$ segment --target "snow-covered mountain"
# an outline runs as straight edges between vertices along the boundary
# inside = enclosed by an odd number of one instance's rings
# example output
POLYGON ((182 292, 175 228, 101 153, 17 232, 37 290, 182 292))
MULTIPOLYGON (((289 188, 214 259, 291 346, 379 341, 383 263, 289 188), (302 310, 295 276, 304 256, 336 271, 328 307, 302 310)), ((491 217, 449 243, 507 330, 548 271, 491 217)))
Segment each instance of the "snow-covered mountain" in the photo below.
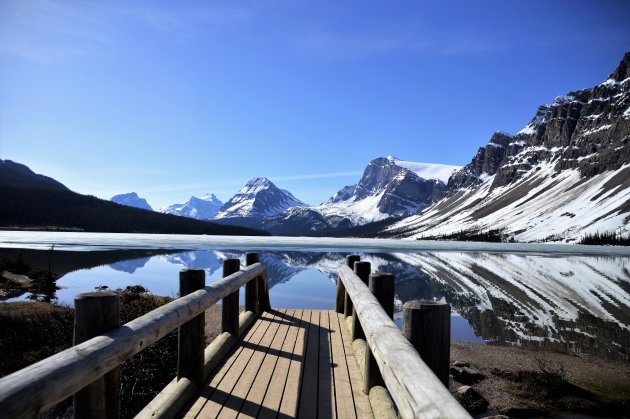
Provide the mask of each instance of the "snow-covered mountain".
POLYGON ((160 212, 170 214, 203 220, 210 218, 216 215, 223 204, 214 194, 206 194, 199 198, 193 196, 186 202, 182 204, 174 204, 164 208, 160 209, 160 212))
POLYGON ((140 208, 146 210, 153 211, 153 210, 146 200, 138 196, 136 192, 130 192, 132 193, 121 194, 113 196, 110 201, 123 205, 140 208))
POLYGON ((360 181, 356 185, 344 187, 327 201, 314 209, 328 219, 347 220, 353 225, 359 225, 395 216, 401 216, 415 213, 429 204, 435 197, 439 196, 445 186, 444 182, 438 177, 445 179, 444 172, 453 172, 461 167, 452 166, 405 162, 390 156, 386 158, 376 158, 369 163, 360 181), (417 172, 434 174, 434 178, 426 178, 419 176, 417 172))
POLYGON ((331 230, 347 228, 393 217, 398 217, 415 213, 429 204, 441 194, 449 175, 461 167, 455 166, 408 162, 390 156, 373 159, 367 166, 360 181, 355 185, 347 186, 338 191, 335 195, 320 205, 313 207, 293 207, 274 217, 266 219, 261 227, 273 234, 316 234, 331 230))
POLYGON ((293 196, 290 192, 277 188, 268 178, 253 178, 242 189, 222 206, 214 218, 216 220, 231 218, 256 218, 260 219, 277 215, 291 207, 300 206, 304 206, 305 204, 293 196))
POLYGON ((582 89, 557 98, 549 105, 540 106, 531 122, 514 136, 500 131, 495 133, 485 147, 480 148, 470 163, 449 178, 443 197, 417 214, 404 219, 387 228, 382 234, 387 236, 417 238, 456 234, 462 231, 478 231, 499 230, 518 241, 546 241, 553 240, 576 241, 586 234, 600 232, 630 233, 630 53, 626 53, 618 68, 602 83, 592 88, 582 89))

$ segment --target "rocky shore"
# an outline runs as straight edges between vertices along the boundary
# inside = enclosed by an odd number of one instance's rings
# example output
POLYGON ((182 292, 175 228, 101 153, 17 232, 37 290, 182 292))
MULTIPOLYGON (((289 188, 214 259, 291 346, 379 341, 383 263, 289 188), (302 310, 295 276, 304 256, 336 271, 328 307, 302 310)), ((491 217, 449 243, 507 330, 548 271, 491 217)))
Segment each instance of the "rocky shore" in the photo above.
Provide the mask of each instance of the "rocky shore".
POLYGON ((497 415, 519 418, 550 417, 627 417, 630 413, 630 363, 611 361, 583 355, 499 346, 484 345, 455 341, 451 344, 451 376, 449 387, 452 393, 477 417, 497 415))

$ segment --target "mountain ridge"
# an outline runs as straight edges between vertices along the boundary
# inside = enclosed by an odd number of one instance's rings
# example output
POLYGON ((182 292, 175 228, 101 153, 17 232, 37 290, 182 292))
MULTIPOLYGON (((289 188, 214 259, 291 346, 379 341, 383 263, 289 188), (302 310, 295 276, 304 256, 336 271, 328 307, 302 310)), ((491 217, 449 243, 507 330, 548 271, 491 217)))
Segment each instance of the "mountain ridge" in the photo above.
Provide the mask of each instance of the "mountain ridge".
POLYGON ((148 203, 146 199, 139 197, 136 192, 129 192, 131 193, 119 194, 114 196, 109 200, 121 205, 144 209, 149 211, 153 211, 153 209, 148 203))
POLYGON ((0 205, 0 224, 3 228, 56 229, 97 232, 188 234, 263 235, 269 234, 258 230, 232 226, 227 226, 130 207, 94 197, 73 192, 58 181, 35 173, 26 166, 9 160, 0 160, 0 194, 3 198, 3 205, 0 205))
POLYGON ((627 232, 630 219, 630 65, 630 53, 626 53, 620 64, 605 81, 591 88, 577 90, 555 98, 550 105, 540 105, 531 121, 515 135, 496 131, 487 144, 478 150, 471 162, 450 177, 442 197, 420 212, 382 230, 379 235, 413 238, 448 236, 461 231, 486 231, 496 228, 516 241, 576 241, 585 234, 609 230, 627 232))
POLYGON ((159 209, 161 213, 170 214, 203 220, 209 219, 216 215, 223 204, 213 193, 206 194, 199 198, 192 195, 189 200, 182 204, 173 204, 167 207, 159 209))

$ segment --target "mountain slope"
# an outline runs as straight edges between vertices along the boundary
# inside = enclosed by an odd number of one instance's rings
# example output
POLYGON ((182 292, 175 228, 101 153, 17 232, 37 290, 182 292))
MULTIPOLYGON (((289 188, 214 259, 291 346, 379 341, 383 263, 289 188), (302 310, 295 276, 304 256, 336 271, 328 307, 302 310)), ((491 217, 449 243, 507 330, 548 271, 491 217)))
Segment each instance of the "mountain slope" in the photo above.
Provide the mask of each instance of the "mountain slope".
MULTIPOLYGON (((436 197, 440 195, 445 185, 439 178, 446 179, 451 172, 460 167, 454 166, 407 162, 391 157, 378 158, 371 161, 366 168, 361 179, 356 185, 346 186, 325 202, 318 206, 292 206, 280 213, 270 216, 247 216, 238 219, 238 225, 260 228, 278 235, 320 235, 325 234, 334 235, 336 230, 340 231, 375 221, 412 214, 429 204, 436 197), (421 178, 418 173, 433 177, 429 179, 421 178)), ((251 202, 250 198, 244 202, 251 202)))
POLYGON ((202 220, 206 220, 216 215, 223 204, 214 194, 207 194, 199 198, 192 196, 188 201, 183 204, 174 204, 160 210, 162 213, 188 217, 202 220))
POLYGON ((59 182, 49 177, 35 173, 25 165, 9 160, 0 160, 0 186, 10 186, 23 189, 43 189, 65 191, 70 191, 67 187, 59 182))
POLYGON ((152 207, 148 203, 145 199, 138 196, 136 192, 130 192, 132 193, 120 194, 114 196, 109 200, 118 204, 153 211, 152 207))
POLYGON ((529 124, 515 135, 499 132, 495 133, 485 147, 480 148, 469 164, 450 177, 442 198, 418 214, 404 219, 384 230, 381 235, 416 238, 455 234, 461 231, 476 231, 499 230, 519 241, 561 240, 576 241, 585 234, 606 231, 629 232, 630 215, 630 53, 627 53, 618 67, 604 82, 592 88, 579 90, 557 98, 549 105, 541 105, 529 124))
POLYGON ((102 232, 166 233, 191 234, 261 235, 266 233, 260 231, 230 226, 222 226, 207 222, 158 213, 121 205, 91 196, 83 195, 71 191, 60 183, 44 176, 35 174, 25 166, 8 160, 0 160, 0 194, 2 201, 0 208, 0 226, 14 228, 70 229, 83 231, 102 232))
MULTIPOLYGON (((440 179, 425 179, 409 168, 415 166, 416 170, 429 171, 431 165, 420 163, 403 162, 393 157, 373 159, 367 166, 362 177, 357 185, 344 187, 335 195, 321 205, 313 209, 332 221, 331 226, 336 227, 340 226, 338 220, 348 220, 350 225, 360 225, 393 217, 412 214, 430 204, 434 198, 440 195, 445 185, 440 179)), ((433 173, 440 173, 439 169, 433 173)), ((437 168, 437 164, 432 167, 437 168)))
POLYGON ((244 217, 262 218, 273 216, 281 213, 288 208, 298 206, 304 206, 304 204, 296 198, 289 192, 278 188, 268 178, 253 178, 241 190, 223 205, 213 219, 237 218, 244 217))

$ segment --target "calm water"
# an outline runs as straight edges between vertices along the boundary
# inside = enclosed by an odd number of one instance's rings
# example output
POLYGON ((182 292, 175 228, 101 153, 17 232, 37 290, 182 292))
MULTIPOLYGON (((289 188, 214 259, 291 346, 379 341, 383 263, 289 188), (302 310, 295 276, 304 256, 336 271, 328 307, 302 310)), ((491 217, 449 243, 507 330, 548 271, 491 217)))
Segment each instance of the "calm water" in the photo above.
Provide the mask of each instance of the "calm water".
MULTIPOLYGON (((221 260, 228 258, 244 258, 245 251, 259 251, 268 271, 272 307, 333 309, 336 285, 336 272, 347 254, 356 253, 372 264, 372 269, 393 273, 396 278, 396 298, 401 303, 415 299, 444 299, 453 307, 452 339, 494 344, 536 346, 587 353, 609 358, 627 359, 630 342, 630 248, 542 245, 514 245, 357 240, 210 237, 0 232, 0 256, 21 254, 24 259, 44 266, 50 261, 54 271, 64 275, 56 282, 60 287, 55 296, 60 303, 71 304, 75 295, 104 285, 112 289, 138 284, 159 295, 176 295, 179 270, 186 268, 205 269, 208 283, 221 278, 221 260), (53 243, 56 250, 48 251, 53 243)), ((26 294, 12 299, 25 299, 26 294)))

